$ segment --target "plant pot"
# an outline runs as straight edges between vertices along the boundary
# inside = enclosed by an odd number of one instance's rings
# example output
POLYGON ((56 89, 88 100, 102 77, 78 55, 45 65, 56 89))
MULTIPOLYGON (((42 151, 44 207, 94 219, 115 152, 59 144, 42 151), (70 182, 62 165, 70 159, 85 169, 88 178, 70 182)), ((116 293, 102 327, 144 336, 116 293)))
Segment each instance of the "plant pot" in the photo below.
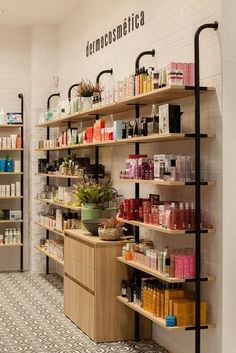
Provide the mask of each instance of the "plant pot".
POLYGON ((83 205, 81 211, 81 220, 91 220, 100 219, 101 217, 101 212, 100 208, 98 208, 97 204, 92 203, 88 203, 83 205))
POLYGON ((90 110, 92 107, 93 101, 93 97, 81 97, 81 110, 84 111, 90 110))
POLYGON ((106 241, 110 241, 119 240, 122 235, 123 235, 123 231, 122 229, 112 228, 105 228, 99 227, 98 229, 98 233, 101 239, 102 240, 106 241))

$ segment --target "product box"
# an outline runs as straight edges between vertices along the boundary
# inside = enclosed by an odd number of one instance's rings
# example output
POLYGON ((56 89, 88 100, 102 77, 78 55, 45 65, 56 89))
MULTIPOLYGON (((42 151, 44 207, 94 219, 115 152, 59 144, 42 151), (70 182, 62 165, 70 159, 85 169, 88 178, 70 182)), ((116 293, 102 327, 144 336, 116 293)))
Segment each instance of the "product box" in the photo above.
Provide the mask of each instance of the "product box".
POLYGON ((6 191, 5 195, 6 197, 10 197, 11 195, 11 190, 10 185, 6 185, 6 191))
POLYGON ((21 220, 22 218, 22 211, 20 210, 14 211, 10 210, 10 215, 9 213, 10 220, 21 220))
POLYGON ((6 185, 1 185, 1 196, 5 197, 6 195, 6 185))
MULTIPOLYGON (((201 325, 206 325, 207 321, 207 303, 205 302, 201 302, 200 306, 201 318, 201 325)), ((191 302, 190 303, 190 325, 195 325, 195 302, 193 301, 191 302)))
POLYGON ((21 196, 21 185, 19 181, 17 181, 16 184, 16 196, 21 196))
POLYGON ((122 127, 124 123, 125 122, 121 121, 117 120, 118 121, 114 121, 113 126, 113 132, 114 140, 118 140, 122 139, 122 127))
POLYGON ((181 132, 181 118, 180 105, 177 105, 165 104, 160 106, 159 107, 159 132, 160 134, 179 133, 181 132))
POLYGON ((16 196, 16 187, 14 183, 12 184, 11 185, 10 190, 10 194, 12 197, 16 196))
POLYGON ((183 302, 181 303, 174 303, 174 308, 173 312, 175 317, 176 317, 176 325, 179 326, 187 326, 192 324, 192 316, 191 314, 192 310, 192 306, 191 302, 183 302))
POLYGON ((19 160, 15 160, 14 163, 14 172, 19 173, 21 172, 21 161, 19 160))

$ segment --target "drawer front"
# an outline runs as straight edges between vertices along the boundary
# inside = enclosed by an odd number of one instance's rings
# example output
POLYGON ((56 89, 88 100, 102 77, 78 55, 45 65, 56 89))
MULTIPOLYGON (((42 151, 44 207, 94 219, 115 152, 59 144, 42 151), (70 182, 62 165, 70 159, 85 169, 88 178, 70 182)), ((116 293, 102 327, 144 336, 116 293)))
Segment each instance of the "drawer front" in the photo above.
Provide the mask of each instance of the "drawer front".
POLYGON ((94 292, 94 277, 95 279, 94 271, 95 273, 94 266, 94 248, 83 243, 66 236, 65 239, 65 254, 64 258, 65 264, 65 273, 66 273, 87 287, 94 292))
POLYGON ((89 292, 78 284, 66 276, 64 276, 64 311, 65 315, 69 318, 83 331, 91 338, 94 339, 94 295, 89 292))

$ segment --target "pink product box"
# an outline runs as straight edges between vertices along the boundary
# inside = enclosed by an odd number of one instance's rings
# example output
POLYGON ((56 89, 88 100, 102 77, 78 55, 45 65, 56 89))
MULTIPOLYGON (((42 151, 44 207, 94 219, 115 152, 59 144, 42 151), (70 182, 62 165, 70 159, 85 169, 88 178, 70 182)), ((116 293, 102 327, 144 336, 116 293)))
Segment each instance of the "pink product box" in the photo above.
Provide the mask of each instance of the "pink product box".
POLYGON ((178 256, 180 255, 176 256, 175 257, 175 277, 178 278, 183 278, 184 276, 184 267, 183 256, 178 256))
POLYGON ((195 84, 194 76, 195 68, 194 64, 193 63, 189 63, 188 66, 188 85, 190 86, 194 86, 195 84))
POLYGON ((195 256, 189 255, 178 255, 176 256, 175 257, 175 277, 178 278, 195 278, 196 273, 195 272, 195 256))

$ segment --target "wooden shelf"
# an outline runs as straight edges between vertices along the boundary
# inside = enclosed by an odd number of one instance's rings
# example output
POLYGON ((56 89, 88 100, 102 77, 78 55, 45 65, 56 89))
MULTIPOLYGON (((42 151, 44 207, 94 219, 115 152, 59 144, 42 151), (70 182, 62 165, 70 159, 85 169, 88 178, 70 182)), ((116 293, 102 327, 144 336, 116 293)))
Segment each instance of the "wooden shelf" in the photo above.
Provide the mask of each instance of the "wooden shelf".
POLYGON ((36 249, 51 259, 59 264, 64 267, 64 262, 65 261, 61 260, 54 255, 45 250, 39 246, 35 246, 36 249))
POLYGON ((67 179, 82 179, 82 177, 78 176, 71 176, 67 175, 53 174, 39 173, 35 175, 46 177, 60 178, 67 179))
MULTIPOLYGON (((34 150, 38 152, 52 151, 56 151, 72 149, 84 149, 94 147, 107 147, 120 145, 124 145, 128 143, 137 143, 135 142, 144 143, 155 143, 175 141, 182 141, 186 140, 193 139, 193 133, 172 133, 170 134, 156 134, 145 136, 116 140, 100 142, 89 143, 85 143, 67 146, 61 146, 50 148, 38 148, 34 150)), ((216 135, 214 134, 203 134, 202 138, 206 139, 214 139, 216 135)))
MULTIPOLYGON (((183 86, 167 86, 162 88, 151 91, 153 92, 144 93, 140 95, 131 97, 127 99, 109 104, 104 106, 73 114, 53 119, 53 120, 37 125, 40 127, 55 127, 60 126, 68 122, 78 122, 86 119, 90 119, 97 114, 105 115, 109 114, 113 114, 125 112, 129 110, 134 109, 133 104, 150 104, 154 103, 157 104, 187 97, 194 95, 194 89, 187 89, 183 86)), ((212 86, 201 91, 201 93, 210 92, 216 90, 212 86)))
MULTIPOLYGON (((124 223, 131 224, 131 225, 141 227, 159 232, 164 234, 171 235, 177 235, 190 234, 194 234, 194 232, 193 231, 183 230, 174 230, 166 229, 156 225, 153 225, 141 222, 142 221, 134 221, 128 220, 121 218, 118 220, 124 223)), ((202 229, 201 233, 206 233, 211 234, 215 233, 215 230, 213 229, 202 229)))
POLYGON ((0 176, 3 175, 23 175, 23 172, 0 172, 0 176))
MULTIPOLYGON (((129 266, 149 274, 164 281, 168 283, 180 283, 195 282, 195 279, 186 279, 182 278, 168 277, 164 275, 158 271, 150 268, 132 260, 128 261, 121 258, 123 257, 117 257, 117 260, 122 263, 129 266)), ((214 276, 202 273, 201 278, 202 281, 207 281, 205 282, 211 281, 211 282, 216 280, 214 276)))
POLYGON ((25 126, 22 124, 10 124, 6 125, 8 124, 4 125, 0 124, 0 128, 20 128, 25 126))
POLYGON ((61 202, 57 202, 49 199, 36 198, 37 201, 39 201, 49 204, 60 207, 73 210, 76 211, 81 211, 81 207, 77 207, 72 205, 65 204, 61 202))
POLYGON ((0 224, 11 223, 23 223, 23 220, 0 220, 0 224))
POLYGON ((34 223, 45 229, 49 230, 49 231, 61 236, 64 237, 64 232, 54 228, 50 227, 47 226, 43 224, 38 221, 34 221, 34 223))
MULTIPOLYGON (((171 332, 180 331, 185 331, 195 328, 192 326, 181 326, 169 327, 165 325, 165 320, 161 318, 157 317, 154 317, 152 314, 145 310, 137 304, 136 304, 132 302, 128 302, 127 299, 120 296, 117 297, 117 298, 120 302, 149 319, 156 324, 161 327, 168 331, 173 331, 171 332)), ((214 328, 216 326, 213 324, 207 324, 201 327, 204 329, 214 328)))
POLYGON ((23 148, 0 148, 0 152, 3 151, 23 151, 23 148))
POLYGON ((23 199, 23 196, 0 196, 0 200, 6 200, 4 199, 8 200, 9 198, 9 200, 14 199, 23 199))
MULTIPOLYGON (((151 185, 162 186, 194 186, 195 184, 195 182, 186 182, 174 181, 150 180, 132 179, 124 179, 120 178, 119 180, 122 182, 135 183, 151 185)), ((201 184, 203 186, 215 186, 216 183, 213 181, 202 181, 201 184)))
POLYGON ((22 244, 0 244, 0 248, 11 247, 20 247, 24 245, 22 244))

